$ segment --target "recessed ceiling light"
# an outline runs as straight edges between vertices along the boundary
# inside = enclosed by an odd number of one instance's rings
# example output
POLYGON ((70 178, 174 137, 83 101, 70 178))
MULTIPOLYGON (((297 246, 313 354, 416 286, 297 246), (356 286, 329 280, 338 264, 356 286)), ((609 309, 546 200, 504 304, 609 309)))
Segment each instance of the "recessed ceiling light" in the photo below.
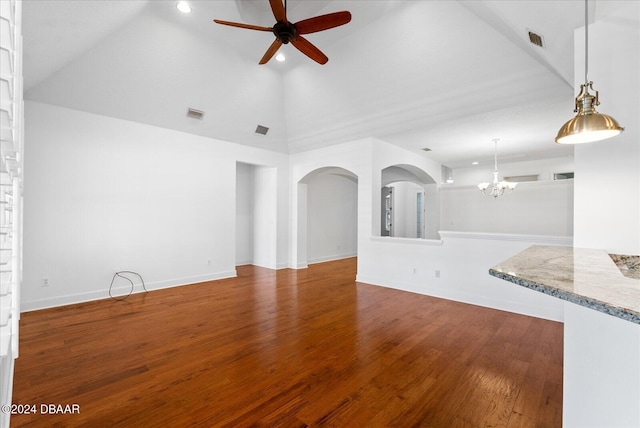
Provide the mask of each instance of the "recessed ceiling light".
POLYGON ((179 11, 183 13, 190 13, 192 10, 188 3, 185 1, 179 1, 176 6, 179 11))
POLYGON ((478 161, 474 161, 473 163, 472 161, 472 165, 477 165, 480 163, 478 161))
POLYGON ((286 58, 284 54, 280 53, 278 53, 275 58, 277 61, 282 62, 286 60, 286 58))

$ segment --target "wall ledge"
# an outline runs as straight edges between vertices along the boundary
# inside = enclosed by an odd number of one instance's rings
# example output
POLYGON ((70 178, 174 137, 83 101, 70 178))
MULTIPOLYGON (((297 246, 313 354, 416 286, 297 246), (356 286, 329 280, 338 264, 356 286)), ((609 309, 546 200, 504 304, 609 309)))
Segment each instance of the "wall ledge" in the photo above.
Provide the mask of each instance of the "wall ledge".
POLYGON ((573 236, 567 236, 539 235, 517 234, 491 233, 477 232, 454 231, 438 231, 439 235, 444 239, 465 239, 488 240, 511 241, 525 242, 542 243, 567 246, 573 246, 573 236))
MULTIPOLYGON (((534 187, 553 186, 557 186, 570 184, 574 184, 574 179, 566 179, 564 180, 544 180, 524 182, 518 182, 518 185, 520 188, 525 187, 534 187)), ((464 184, 458 185, 446 183, 441 183, 437 190, 447 191, 466 190, 472 190, 478 191, 476 184, 464 184)))

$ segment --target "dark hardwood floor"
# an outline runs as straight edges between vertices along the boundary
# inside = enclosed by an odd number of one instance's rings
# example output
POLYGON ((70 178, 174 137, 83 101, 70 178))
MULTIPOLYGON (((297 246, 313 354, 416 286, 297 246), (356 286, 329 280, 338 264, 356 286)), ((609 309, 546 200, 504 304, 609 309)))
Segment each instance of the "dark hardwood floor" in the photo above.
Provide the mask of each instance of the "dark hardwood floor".
POLYGON ((38 415, 12 415, 11 426, 77 427, 285 426, 394 427, 560 427, 562 410, 562 324, 355 282, 356 259, 312 265, 308 270, 271 270, 249 266, 238 267, 238 277, 133 295, 125 301, 105 300, 22 314, 20 356, 16 361, 13 403, 37 405, 38 415), (78 404, 80 414, 40 414, 40 404, 78 404))

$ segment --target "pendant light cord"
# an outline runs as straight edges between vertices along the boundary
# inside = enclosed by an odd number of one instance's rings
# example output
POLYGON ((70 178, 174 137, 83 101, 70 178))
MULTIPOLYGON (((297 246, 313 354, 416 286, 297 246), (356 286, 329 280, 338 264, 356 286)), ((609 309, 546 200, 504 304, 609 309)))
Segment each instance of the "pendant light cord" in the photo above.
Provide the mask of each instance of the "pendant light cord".
POLYGON ((588 0, 585 0, 585 86, 588 85, 588 0))

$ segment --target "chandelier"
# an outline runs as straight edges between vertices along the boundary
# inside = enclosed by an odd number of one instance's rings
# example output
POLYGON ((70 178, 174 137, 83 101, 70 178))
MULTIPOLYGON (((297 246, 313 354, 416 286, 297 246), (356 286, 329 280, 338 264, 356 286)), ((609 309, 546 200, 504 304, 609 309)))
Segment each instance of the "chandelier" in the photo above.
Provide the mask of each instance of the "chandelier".
POLYGON ((499 181, 499 176, 497 164, 497 147, 498 139, 494 139, 495 152, 494 157, 494 174, 493 183, 484 182, 477 185, 481 192, 486 196, 492 196, 496 198, 501 195, 508 194, 515 189, 517 183, 504 181, 499 181))

